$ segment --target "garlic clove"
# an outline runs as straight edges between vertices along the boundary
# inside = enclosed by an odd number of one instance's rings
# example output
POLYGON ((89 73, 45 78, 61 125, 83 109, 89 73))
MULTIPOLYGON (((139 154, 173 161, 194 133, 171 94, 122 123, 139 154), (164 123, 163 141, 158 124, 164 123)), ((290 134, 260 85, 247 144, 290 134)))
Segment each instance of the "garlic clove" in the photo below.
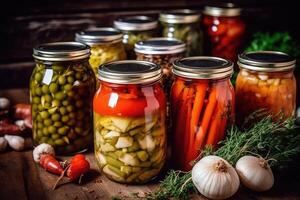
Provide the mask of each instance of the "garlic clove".
POLYGON ((0 152, 6 150, 8 144, 7 140, 3 137, 0 137, 0 152))
POLYGON ((8 143, 11 148, 17 151, 21 151, 24 150, 25 146, 25 139, 19 136, 11 135, 6 135, 4 136, 8 143))

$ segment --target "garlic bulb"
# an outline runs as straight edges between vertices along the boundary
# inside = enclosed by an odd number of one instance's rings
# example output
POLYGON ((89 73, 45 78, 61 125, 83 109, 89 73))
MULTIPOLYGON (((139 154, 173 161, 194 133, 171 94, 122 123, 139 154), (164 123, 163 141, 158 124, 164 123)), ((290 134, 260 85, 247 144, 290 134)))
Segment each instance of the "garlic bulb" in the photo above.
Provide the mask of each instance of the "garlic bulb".
POLYGON ((213 199, 223 199, 228 198, 236 193, 239 187, 240 182, 237 174, 235 170, 227 161, 220 157, 210 155, 212 156, 206 156, 196 163, 192 170, 192 179, 194 184, 200 193, 206 197, 213 199))
POLYGON ((243 185, 252 190, 257 191, 259 192, 268 190, 273 186, 274 182, 274 177, 272 171, 270 167, 265 159, 253 156, 243 156, 237 161, 236 165, 236 169, 241 181, 243 185))

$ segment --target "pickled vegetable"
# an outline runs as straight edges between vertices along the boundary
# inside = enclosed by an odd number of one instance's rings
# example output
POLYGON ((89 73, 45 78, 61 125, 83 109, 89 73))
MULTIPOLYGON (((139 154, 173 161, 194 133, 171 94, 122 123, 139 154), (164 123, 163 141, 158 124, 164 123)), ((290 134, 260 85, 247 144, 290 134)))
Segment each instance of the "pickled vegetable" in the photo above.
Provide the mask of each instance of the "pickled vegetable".
POLYGON ((30 96, 32 105, 33 125, 33 134, 34 144, 47 143, 55 147, 58 154, 66 154, 86 149, 91 142, 93 129, 92 118, 92 96, 94 92, 95 80, 93 73, 86 61, 77 63, 65 62, 54 63, 51 65, 46 65, 38 61, 30 81, 30 96))
POLYGON ((280 118, 285 119, 294 115, 296 107, 296 85, 295 78, 292 72, 275 72, 269 73, 255 72, 243 69, 242 68, 237 78, 236 88, 237 104, 237 108, 238 120, 241 121, 247 117, 250 114, 260 109, 265 109, 269 114, 273 115, 274 119, 277 120, 280 118))
POLYGON ((98 74, 98 70, 97 72, 99 66, 107 62, 119 60, 124 60, 126 59, 126 55, 124 47, 122 43, 120 42, 117 43, 101 44, 91 46, 91 53, 90 57, 89 62, 93 70, 96 75, 98 74))

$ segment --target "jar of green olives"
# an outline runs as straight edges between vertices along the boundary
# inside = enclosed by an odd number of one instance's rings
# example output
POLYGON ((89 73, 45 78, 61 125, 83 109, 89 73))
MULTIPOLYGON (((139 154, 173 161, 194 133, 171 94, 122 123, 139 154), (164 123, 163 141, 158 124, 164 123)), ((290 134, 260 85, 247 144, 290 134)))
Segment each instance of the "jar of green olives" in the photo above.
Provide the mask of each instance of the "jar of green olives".
POLYGON ((33 134, 34 146, 43 143, 47 143, 53 146, 58 154, 68 154, 81 151, 87 149, 92 139, 93 132, 92 105, 92 101, 95 88, 95 77, 88 63, 88 59, 90 54, 90 48, 84 44, 76 42, 59 42, 57 43, 48 43, 40 45, 33 49, 33 56, 35 59, 36 65, 31 76, 30 83, 30 99, 32 107, 33 129, 33 134))
POLYGON ((91 54, 89 59, 89 63, 93 70, 96 75, 98 74, 98 67, 103 64, 107 62, 121 60, 126 60, 126 54, 124 46, 122 42, 122 38, 123 34, 116 29, 108 27, 102 27, 100 28, 96 28, 83 31, 76 33, 75 40, 82 43, 89 45, 91 49, 91 54))
POLYGON ((185 42, 187 46, 187 56, 198 56, 203 54, 203 33, 200 27, 200 14, 195 11, 187 9, 183 9, 181 10, 175 10, 161 13, 159 19, 163 28, 163 37, 175 38, 185 42))
POLYGON ((157 31, 158 23, 157 21, 150 17, 144 16, 128 16, 130 17, 120 18, 114 21, 114 27, 118 29, 123 32, 123 42, 125 45, 125 47, 128 59, 135 59, 136 57, 134 51, 134 46, 136 42, 154 37, 157 35, 157 31))

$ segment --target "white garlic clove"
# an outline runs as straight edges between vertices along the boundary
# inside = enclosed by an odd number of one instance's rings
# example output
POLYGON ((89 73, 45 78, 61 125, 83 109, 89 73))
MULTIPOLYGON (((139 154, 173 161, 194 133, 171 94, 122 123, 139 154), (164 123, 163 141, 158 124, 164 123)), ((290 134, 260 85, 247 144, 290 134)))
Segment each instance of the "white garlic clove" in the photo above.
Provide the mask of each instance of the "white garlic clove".
POLYGON ((4 136, 8 143, 11 148, 17 151, 21 151, 24 150, 25 146, 25 139, 19 136, 11 135, 6 135, 4 136))
POLYGON ((267 161, 262 158, 260 158, 253 156, 243 156, 237 161, 236 165, 236 169, 241 181, 244 186, 254 191, 260 192, 269 190, 273 186, 274 182, 274 177, 271 169, 267 161))
POLYGON ((0 137, 0 152, 1 152, 5 150, 6 150, 8 144, 7 140, 3 137, 0 137))
POLYGON ((34 161, 38 163, 40 160, 41 155, 44 154, 49 154, 54 156, 55 155, 55 151, 53 147, 51 145, 44 143, 41 144, 34 148, 33 153, 33 155, 34 161))
POLYGON ((9 99, 2 97, 0 97, 0 110, 5 110, 9 109, 10 105, 10 103, 9 99))

